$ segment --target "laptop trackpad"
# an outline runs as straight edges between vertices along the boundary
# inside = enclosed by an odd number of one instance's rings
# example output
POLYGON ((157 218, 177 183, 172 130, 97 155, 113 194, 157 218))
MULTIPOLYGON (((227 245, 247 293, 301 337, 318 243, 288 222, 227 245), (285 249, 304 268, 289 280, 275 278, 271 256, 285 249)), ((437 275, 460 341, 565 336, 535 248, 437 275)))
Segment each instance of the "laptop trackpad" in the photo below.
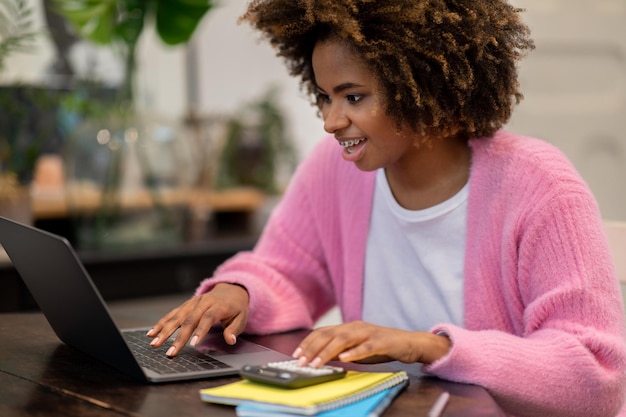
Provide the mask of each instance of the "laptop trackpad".
POLYGON ((205 353, 237 369, 239 369, 247 364, 259 365, 269 362, 290 360, 293 359, 289 356, 240 337, 237 339, 237 343, 233 346, 229 345, 224 341, 221 329, 217 331, 211 331, 196 347, 199 352, 205 353))
POLYGON ((262 352, 268 351, 269 349, 240 337, 235 345, 230 345, 225 342, 222 331, 222 329, 210 331, 205 337, 195 348, 199 352, 213 356, 217 355, 234 354, 238 354, 262 352))

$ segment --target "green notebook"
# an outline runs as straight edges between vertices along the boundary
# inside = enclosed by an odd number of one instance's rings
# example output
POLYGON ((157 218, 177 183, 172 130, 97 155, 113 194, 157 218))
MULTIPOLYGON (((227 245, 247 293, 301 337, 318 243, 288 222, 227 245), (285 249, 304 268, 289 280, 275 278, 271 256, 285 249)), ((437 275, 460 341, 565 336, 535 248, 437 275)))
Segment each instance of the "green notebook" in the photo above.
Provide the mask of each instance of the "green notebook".
POLYGON ((367 372, 349 371, 344 378, 307 387, 296 389, 280 388, 244 380, 212 388, 200 389, 200 397, 204 401, 232 405, 245 404, 269 410, 305 415, 312 415, 348 405, 380 392, 393 386, 404 383, 409 379, 404 371, 392 372, 367 372))

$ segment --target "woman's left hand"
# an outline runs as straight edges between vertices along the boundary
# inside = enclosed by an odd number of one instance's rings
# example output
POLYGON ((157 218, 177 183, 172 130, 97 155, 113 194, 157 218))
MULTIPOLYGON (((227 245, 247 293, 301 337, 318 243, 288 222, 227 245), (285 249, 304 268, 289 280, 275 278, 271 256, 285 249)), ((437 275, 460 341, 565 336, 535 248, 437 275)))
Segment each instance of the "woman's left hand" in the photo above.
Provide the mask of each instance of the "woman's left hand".
POLYGON ((419 362, 429 364, 444 356, 449 352, 451 345, 450 339, 442 335, 438 335, 427 332, 407 331, 383 327, 360 321, 319 328, 315 330, 304 339, 293 353, 293 357, 299 360, 300 365, 320 366, 331 360, 339 360, 343 362, 380 362, 396 360, 406 363, 419 362))

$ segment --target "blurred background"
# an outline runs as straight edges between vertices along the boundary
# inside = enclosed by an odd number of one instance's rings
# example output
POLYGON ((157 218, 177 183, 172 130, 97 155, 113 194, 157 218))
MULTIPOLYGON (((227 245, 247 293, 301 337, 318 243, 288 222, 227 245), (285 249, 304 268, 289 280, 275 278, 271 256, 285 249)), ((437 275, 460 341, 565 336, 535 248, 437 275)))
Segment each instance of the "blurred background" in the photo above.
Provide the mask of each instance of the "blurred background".
POLYGON ((588 183, 599 202, 604 218, 608 220, 626 220, 626 190, 623 183, 626 177, 626 43, 626 0, 600 0, 591 2, 583 0, 519 0, 514 3, 527 9, 527 20, 538 48, 522 63, 520 83, 526 97, 514 114, 509 129, 539 137, 555 144, 565 152, 588 183))
MULTIPOLYGON (((237 19, 246 9, 247 0, 183 1, 169 0, 0 0, 0 214, 41 227, 69 238, 107 298, 190 290, 223 259, 252 245, 296 165, 323 136, 322 121, 268 44, 246 25, 237 25, 237 19)), ((520 80, 525 97, 506 128, 551 142, 564 151, 591 187, 606 220, 626 220, 626 195, 623 191, 626 167, 626 0, 516 0, 512 3, 523 8, 537 47, 520 65, 520 80)), ((9 295, 0 301, 6 310, 30 305, 27 295, 6 260, 0 274, 9 295)))

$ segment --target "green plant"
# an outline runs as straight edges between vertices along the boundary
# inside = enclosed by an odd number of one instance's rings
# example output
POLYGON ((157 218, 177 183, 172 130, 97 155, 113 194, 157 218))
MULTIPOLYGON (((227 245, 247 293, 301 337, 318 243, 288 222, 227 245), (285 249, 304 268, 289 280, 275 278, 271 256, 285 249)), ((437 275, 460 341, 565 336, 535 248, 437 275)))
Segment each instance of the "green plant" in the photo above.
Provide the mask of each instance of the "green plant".
MULTIPOLYGON (((160 230, 167 234, 180 216, 173 214, 173 208, 164 205, 157 173, 159 166, 149 159, 150 148, 144 145, 150 136, 142 120, 133 110, 134 79, 136 70, 136 55, 139 39, 148 23, 154 22, 157 35, 167 45, 179 45, 189 41, 201 20, 213 6, 212 0, 52 0, 55 11, 69 22, 79 37, 97 44, 107 46, 120 52, 124 61, 124 80, 118 91, 117 100, 109 105, 108 111, 102 112, 83 123, 84 133, 88 139, 95 132, 104 129, 111 135, 111 140, 93 152, 98 154, 103 177, 93 178, 101 187, 102 201, 94 219, 76 219, 85 222, 81 227, 85 232, 81 243, 89 246, 105 246, 118 238, 136 242, 136 238, 146 244, 145 238, 140 237, 138 230, 143 229, 142 222, 148 218, 153 232, 160 230), (142 185, 149 191, 154 210, 150 213, 142 213, 143 220, 124 222, 129 213, 123 213, 121 202, 126 164, 131 158, 140 170, 142 185), (138 129, 142 130, 142 134, 137 134, 138 129)), ((67 149, 79 149, 80 135, 80 126, 72 133, 67 149)), ((154 235, 147 241, 159 241, 154 235)))
POLYGON ((105 45, 120 45, 125 59, 125 79, 120 91, 121 100, 132 102, 133 92, 133 76, 136 65, 136 50, 138 41, 147 19, 154 19, 158 36, 166 45, 176 45, 185 43, 190 39, 202 18, 213 6, 212 0, 55 0, 57 12, 66 18, 76 30, 80 36, 95 43, 105 45))
POLYGON ((8 55, 14 52, 20 52, 29 50, 32 46, 32 42, 36 36, 36 32, 32 30, 32 10, 27 0, 0 0, 0 72, 4 71, 5 61, 8 55))
POLYGON ((297 157, 294 147, 287 133, 283 113, 277 103, 277 88, 272 88, 259 100, 248 104, 228 120, 226 138, 220 159, 216 181, 216 189, 238 186, 252 186, 271 194, 279 193, 280 188, 276 181, 282 168, 290 173, 295 168, 297 157))
POLYGON ((45 88, 22 85, 0 87, 0 140, 0 171, 14 174, 19 182, 26 183, 30 181, 35 163, 43 149, 54 141, 59 139, 59 133, 57 129, 57 114, 61 92, 51 91, 45 88))
MULTIPOLYGON (((19 86, 6 86, 0 88, 0 174, 12 177, 13 181, 23 183, 29 180, 36 159, 50 134, 52 129, 49 122, 48 111, 54 108, 53 99, 48 93, 35 87, 19 86)), ((0 72, 4 71, 7 58, 13 53, 30 51, 33 45, 37 32, 32 29, 32 8, 27 0, 0 0, 0 72)))

